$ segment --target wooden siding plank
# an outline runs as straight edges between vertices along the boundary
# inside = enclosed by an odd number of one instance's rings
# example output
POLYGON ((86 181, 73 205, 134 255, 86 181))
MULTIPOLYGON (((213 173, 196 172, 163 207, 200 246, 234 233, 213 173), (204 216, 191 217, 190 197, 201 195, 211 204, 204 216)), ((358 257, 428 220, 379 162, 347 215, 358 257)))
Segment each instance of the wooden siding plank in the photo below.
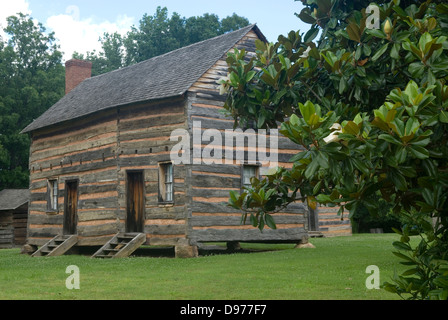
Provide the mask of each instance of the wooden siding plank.
POLYGON ((303 238, 308 236, 307 232, 302 228, 297 228, 278 230, 274 230, 266 229, 262 234, 259 230, 252 227, 252 228, 242 231, 243 230, 215 229, 194 230, 189 234, 189 238, 194 242, 220 242, 224 241, 251 242, 289 242, 293 243, 301 241, 303 238))

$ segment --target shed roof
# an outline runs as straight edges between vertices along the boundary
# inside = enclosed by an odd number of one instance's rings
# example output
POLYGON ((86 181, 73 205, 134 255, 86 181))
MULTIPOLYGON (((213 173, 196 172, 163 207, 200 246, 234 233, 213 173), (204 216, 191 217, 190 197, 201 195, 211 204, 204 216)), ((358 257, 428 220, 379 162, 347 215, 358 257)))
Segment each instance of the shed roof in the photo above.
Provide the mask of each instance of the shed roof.
POLYGON ((13 210, 17 209, 18 208, 28 202, 30 197, 30 191, 27 189, 5 189, 0 192, 0 211, 13 210))
POLYGON ((85 116, 103 110, 123 105, 184 95, 191 86, 249 32, 253 29, 262 39, 266 40, 255 24, 233 32, 187 46, 137 64, 87 79, 66 95, 41 116, 24 129, 22 133, 30 132, 35 130, 85 116))

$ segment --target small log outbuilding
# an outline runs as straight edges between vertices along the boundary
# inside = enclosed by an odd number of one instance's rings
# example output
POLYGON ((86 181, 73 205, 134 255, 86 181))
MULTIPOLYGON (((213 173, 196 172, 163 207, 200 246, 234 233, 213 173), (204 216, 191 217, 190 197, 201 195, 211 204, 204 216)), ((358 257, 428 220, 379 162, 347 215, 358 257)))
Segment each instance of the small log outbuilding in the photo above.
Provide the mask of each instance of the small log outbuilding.
POLYGON ((26 241, 27 222, 28 212, 28 202, 30 193, 28 189, 5 189, 0 192, 0 249, 11 248, 24 245, 26 241))
MULTIPOLYGON (((227 206, 230 190, 240 190, 250 176, 263 174, 263 163, 207 163, 197 161, 195 147, 204 148, 209 142, 196 141, 193 135, 212 129, 224 135, 226 129, 233 129, 233 121, 220 112, 226 97, 220 94, 217 81, 227 75, 226 56, 235 48, 244 49, 250 54, 255 52, 255 39, 267 41, 255 24, 242 29, 174 51, 128 67, 95 77, 89 77, 89 62, 74 60, 67 62, 67 92, 64 97, 22 132, 30 134, 32 141, 30 153, 30 195, 28 244, 41 247, 56 235, 77 235, 77 246, 103 246, 119 233, 144 233, 144 244, 174 246, 179 255, 196 256, 198 244, 204 242, 302 242, 307 240, 310 215, 304 204, 297 204, 275 215, 277 230, 266 229, 263 233, 251 226, 241 224, 241 213, 227 206), (185 163, 174 163, 171 155, 179 140, 170 138, 173 132, 180 129, 188 133, 189 150, 181 150, 190 161, 185 163)), ((287 139, 279 136, 278 165, 290 166, 289 158, 300 150, 287 139)), ((246 157, 250 148, 244 147, 246 157)))

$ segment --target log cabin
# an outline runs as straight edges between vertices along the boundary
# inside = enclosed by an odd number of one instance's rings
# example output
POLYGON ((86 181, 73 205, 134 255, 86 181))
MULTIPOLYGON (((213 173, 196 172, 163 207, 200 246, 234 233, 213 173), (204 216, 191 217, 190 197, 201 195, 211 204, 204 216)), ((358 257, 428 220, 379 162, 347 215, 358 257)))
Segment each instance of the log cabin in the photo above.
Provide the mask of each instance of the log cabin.
POLYGON ((0 249, 4 249, 13 248, 24 245, 26 241, 27 221, 28 213, 29 193, 29 189, 5 189, 0 192, 0 249))
MULTIPOLYGON (((227 206, 230 190, 240 190, 252 176, 261 175, 266 168, 260 161, 247 162, 249 147, 243 146, 246 157, 243 161, 207 162, 197 150, 206 150, 207 144, 195 138, 195 134, 201 137, 208 130, 224 135, 225 131, 233 128, 233 121, 220 112, 226 97, 219 92, 217 81, 227 74, 226 54, 235 48, 244 49, 251 55, 255 52, 255 39, 267 40, 255 24, 242 29, 185 47, 134 65, 94 77, 90 77, 91 63, 73 59, 66 63, 66 95, 45 113, 22 131, 31 136, 30 159, 30 191, 28 244, 42 248, 54 238, 75 235, 74 246, 103 246, 96 254, 102 257, 114 256, 118 251, 116 244, 128 237, 133 250, 143 244, 175 247, 176 256, 197 256, 199 243, 226 242, 231 246, 239 242, 307 242, 310 226, 318 230, 317 213, 311 211, 302 203, 293 205, 275 215, 277 230, 267 229, 262 232, 251 226, 241 224, 241 213, 227 206), (180 150, 181 156, 191 161, 173 162, 172 152, 179 144, 180 137, 173 139, 172 135, 175 130, 187 133, 187 148, 180 150), (140 234, 138 242, 131 238, 140 234)), ((291 166, 287 159, 301 150, 284 137, 278 136, 278 165, 291 166)), ((230 153, 234 155, 238 151, 235 145, 230 153)), ((222 156, 214 149, 212 157, 222 156)))

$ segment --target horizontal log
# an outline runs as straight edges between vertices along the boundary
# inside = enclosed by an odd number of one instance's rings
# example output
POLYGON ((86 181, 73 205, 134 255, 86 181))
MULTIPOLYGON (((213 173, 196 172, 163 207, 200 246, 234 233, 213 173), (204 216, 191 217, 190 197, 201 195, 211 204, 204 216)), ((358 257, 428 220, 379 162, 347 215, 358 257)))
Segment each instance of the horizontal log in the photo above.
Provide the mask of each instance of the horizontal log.
POLYGON ((27 222, 22 222, 20 223, 14 223, 13 225, 15 230, 17 230, 21 228, 26 228, 27 226, 27 222))
POLYGON ((15 237, 19 237, 21 236, 26 237, 26 235, 27 231, 26 226, 24 227, 14 228, 14 235, 15 237))
POLYGON ((47 196, 46 192, 44 193, 32 193, 30 196, 30 200, 31 202, 40 201, 45 201, 47 200, 47 196))
POLYGON ((207 175, 192 175, 191 180, 191 186, 196 187, 213 188, 218 186, 224 186, 227 188, 234 188, 236 189, 241 188, 241 182, 240 178, 227 177, 223 177, 207 175))
POLYGON ((184 206, 172 206, 170 207, 155 207, 147 208, 146 211, 146 219, 149 221, 153 219, 176 219, 174 220, 185 219, 187 216, 187 208, 184 206))
POLYGON ((115 141, 112 145, 108 145, 97 148, 90 148, 83 151, 75 152, 68 154, 62 154, 56 157, 52 157, 51 159, 47 160, 32 160, 31 165, 30 163, 31 170, 40 170, 40 168, 59 167, 70 167, 78 164, 82 161, 83 162, 97 162, 104 161, 112 159, 116 157, 117 147, 115 141))
MULTIPOLYGON (((186 194, 179 194, 175 192, 174 197, 174 204, 182 206, 189 202, 189 200, 186 194)), ((146 206, 156 206, 160 204, 156 199, 151 198, 146 200, 146 206)))
MULTIPOLYGON (((208 105, 201 105, 204 107, 197 107, 194 103, 192 107, 192 108, 189 109, 189 114, 191 115, 189 116, 214 118, 218 120, 227 120, 235 121, 231 118, 227 117, 223 114, 217 109, 214 106, 206 107, 208 105)), ((224 110, 223 108, 220 109, 224 110)))
POLYGON ((238 192, 241 190, 239 186, 235 188, 226 188, 224 191, 223 188, 210 189, 215 187, 216 183, 214 186, 212 185, 209 187, 205 187, 202 189, 192 188, 191 191, 191 196, 194 197, 206 197, 204 198, 211 197, 225 197, 230 198, 230 194, 231 190, 237 191, 238 192))
POLYGON ((78 239, 77 246, 102 246, 108 242, 116 233, 112 234, 99 236, 86 237, 78 236, 78 239))
POLYGON ((130 121, 120 122, 119 127, 119 132, 127 131, 131 131, 143 128, 150 128, 155 130, 159 128, 163 128, 165 126, 171 125, 176 125, 180 127, 184 126, 186 120, 185 116, 181 117, 177 116, 165 116, 161 115, 156 117, 147 119, 141 119, 130 121))
POLYGON ((181 126, 176 124, 174 125, 166 126, 162 128, 156 129, 150 127, 137 130, 128 131, 120 132, 120 139, 121 143, 128 141, 139 140, 145 139, 149 141, 148 145, 156 146, 160 146, 160 141, 165 141, 169 140, 172 132, 177 129, 187 129, 187 125, 181 126))
POLYGON ((238 44, 237 44, 236 48, 241 51, 241 50, 245 49, 247 53, 248 52, 252 51, 252 52, 256 50, 256 48, 252 41, 251 42, 247 41, 246 42, 242 42, 238 44))
MULTIPOLYGON (((158 183, 154 182, 147 182, 145 186, 145 190, 147 197, 149 197, 158 196, 159 187, 158 183)), ((184 183, 174 183, 174 191, 180 193, 184 193, 186 192, 186 188, 184 183)))
MULTIPOLYGON (((128 168, 137 167, 141 167, 147 165, 156 165, 160 162, 170 161, 170 151, 163 151, 162 154, 154 154, 148 153, 135 155, 135 150, 129 148, 124 155, 119 157, 118 164, 119 166, 128 168), (126 154, 131 154, 134 153, 133 157, 126 157, 126 154)), ((147 150, 143 150, 142 152, 147 152, 147 150)), ((154 150, 152 151, 155 153, 157 152, 154 150)))
POLYGON ((74 145, 87 142, 86 141, 96 140, 100 139, 105 136, 115 135, 116 137, 117 131, 117 122, 115 118, 113 120, 105 122, 100 122, 91 127, 82 131, 74 131, 69 134, 65 134, 52 136, 42 140, 34 141, 31 148, 31 154, 35 154, 37 156, 47 150, 57 150, 70 145, 74 145))
POLYGON ((274 230, 266 229, 262 232, 256 228, 252 229, 244 230, 220 229, 192 230, 187 237, 193 242, 220 242, 224 241, 251 242, 271 242, 275 243, 288 242, 294 243, 300 241, 305 237, 307 238, 308 234, 304 228, 298 228, 274 230))
POLYGON ((189 93, 188 95, 188 99, 189 103, 188 108, 192 108, 194 104, 210 105, 222 108, 223 107, 225 103, 225 99, 221 99, 215 100, 217 99, 210 99, 209 95, 205 96, 197 93, 189 93))
POLYGON ((30 163, 33 164, 40 161, 48 159, 53 160, 55 159, 60 161, 59 159, 67 156, 68 157, 76 158, 76 154, 77 155, 85 152, 87 156, 92 149, 104 149, 108 147, 115 147, 117 142, 117 137, 115 132, 111 134, 104 134, 103 136, 87 139, 80 137, 80 142, 70 144, 66 143, 62 143, 59 147, 55 148, 44 149, 38 152, 32 152, 30 158, 30 163))
POLYGON ((145 225, 145 233, 152 235, 181 235, 186 234, 186 225, 145 225))
MULTIPOLYGON (((170 141, 170 137, 171 131, 161 135, 159 131, 155 137, 147 137, 148 132, 144 132, 138 131, 140 132, 132 132, 127 134, 120 137, 121 141, 120 142, 120 150, 127 149, 134 149, 139 150, 137 149, 158 148, 162 148, 168 145, 172 145, 174 144, 170 141)), ((157 133, 153 133, 154 135, 157 133)))
POLYGON ((330 220, 332 221, 319 220, 319 226, 324 226, 324 227, 332 225, 333 226, 351 226, 350 220, 345 220, 341 221, 340 219, 338 220, 330 220))
MULTIPOLYGON (((15 212, 13 213, 13 217, 14 221, 16 219, 26 219, 28 215, 27 209, 26 211, 22 212, 15 212)), ((28 203, 26 206, 28 207, 28 203)))
POLYGON ((202 90, 196 90, 196 91, 191 93, 194 94, 191 96, 196 97, 198 98, 194 100, 192 100, 196 102, 200 99, 205 100, 211 100, 220 101, 224 103, 225 103, 226 99, 226 96, 224 95, 219 94, 219 92, 202 90))
POLYGON ((213 212, 226 213, 240 214, 241 212, 226 205, 228 204, 224 203, 201 202, 200 202, 194 201, 191 204, 191 208, 192 212, 213 213, 213 212))
POLYGON ((79 200, 78 203, 78 209, 101 209, 116 208, 117 206, 117 197, 108 197, 106 198, 93 199, 79 200))
MULTIPOLYGON (((241 216, 234 216, 212 215, 209 216, 202 216, 192 217, 189 221, 189 225, 193 227, 202 227, 225 226, 242 226, 241 216)), ((274 214, 273 217, 276 224, 280 227, 281 224, 305 224, 305 219, 303 215, 296 215, 284 216, 278 214, 274 214)))
POLYGON ((79 118, 75 121, 69 123, 65 122, 54 126, 44 128, 40 130, 33 133, 32 139, 34 144, 38 145, 40 142, 45 143, 49 140, 60 139, 65 139, 70 138, 73 134, 80 135, 84 134, 89 135, 89 130, 97 130, 98 128, 111 121, 116 121, 117 117, 117 112, 115 108, 113 108, 108 110, 104 110, 100 113, 92 114, 85 117, 79 118), (47 138, 51 138, 43 142, 42 140, 47 138))
POLYGON ((115 222, 113 223, 106 223, 95 225, 89 225, 81 226, 83 225, 78 225, 77 229, 78 233, 79 236, 84 237, 100 236, 113 234, 119 232, 119 224, 115 222))
MULTIPOLYGON (((233 209, 232 207, 227 206, 227 202, 218 203, 206 202, 193 201, 191 204, 191 208, 192 212, 207 213, 212 213, 216 212, 223 213, 232 213, 243 214, 240 210, 233 209)), ((299 203, 295 203, 288 206, 288 207, 281 210, 281 213, 302 214, 306 213, 306 208, 303 204, 299 203)))
POLYGON ((148 245, 157 246, 175 246, 180 244, 184 246, 187 242, 185 238, 186 237, 173 236, 175 237, 162 238, 157 236, 151 235, 146 235, 148 236, 146 244, 148 245))
POLYGON ((96 221, 105 220, 109 220, 118 218, 119 214, 117 209, 110 208, 112 209, 106 209, 87 211, 78 212, 78 221, 81 222, 96 221))
POLYGON ((63 215, 39 215, 31 214, 28 219, 29 224, 32 225, 44 225, 42 224, 51 225, 62 225, 63 221, 63 215))
POLYGON ((47 242, 54 238, 54 236, 42 237, 43 238, 37 237, 29 237, 28 235, 27 240, 27 244, 40 247, 41 246, 45 245, 47 242))
POLYGON ((99 193, 104 193, 114 191, 116 191, 117 185, 116 187, 116 183, 108 183, 110 184, 100 185, 89 185, 83 184, 79 186, 78 192, 79 196, 86 195, 93 195, 99 193))
POLYGON ((157 145, 146 141, 128 142, 121 144, 120 149, 120 161, 128 155, 135 157, 139 157, 140 155, 156 157, 160 154, 167 154, 169 155, 174 146, 175 146, 180 142, 176 141, 169 141, 169 136, 166 141, 157 145))
MULTIPOLYGON (((204 79, 200 79, 203 81, 199 81, 192 85, 189 90, 191 91, 202 90, 207 90, 219 92, 218 85, 219 84, 214 83, 212 84, 204 83, 204 79)), ((216 80, 219 80, 217 77, 216 80)))
POLYGON ((31 238, 52 238, 57 235, 62 233, 62 229, 61 227, 57 228, 53 228, 48 227, 44 228, 29 228, 28 231, 28 237, 31 238))
POLYGON ((191 170, 194 174, 209 173, 218 174, 222 174, 241 175, 242 171, 242 167, 243 166, 230 164, 220 165, 215 164, 207 165, 192 164, 191 166, 191 170))
POLYGON ((42 215, 45 215, 47 211, 47 207, 48 207, 46 203, 34 202, 30 202, 29 209, 30 207, 30 211, 37 212, 42 215))
MULTIPOLYGON (((61 191, 61 183, 63 189, 65 181, 74 178, 79 179, 80 184, 89 184, 98 183, 111 182, 116 181, 117 177, 117 170, 116 166, 115 166, 104 169, 98 170, 91 172, 81 172, 75 177, 70 177, 71 173, 66 174, 68 175, 59 176, 59 181, 60 189, 61 191)), ((44 194, 46 193, 47 183, 47 178, 52 178, 54 177, 47 174, 44 178, 38 178, 35 174, 31 174, 30 189, 32 193, 37 193, 33 190, 38 190, 42 189, 44 194)))
POLYGON ((137 116, 142 114, 149 115, 158 115, 169 110, 174 110, 177 112, 181 112, 184 108, 184 97, 172 99, 173 98, 147 103, 135 104, 128 106, 120 107, 120 119, 123 120, 131 119, 137 116))
POLYGON ((4 216, 0 215, 0 224, 11 224, 13 220, 12 214, 8 214, 10 215, 4 216))
POLYGON ((73 176, 78 179, 85 174, 90 175, 96 173, 100 171, 116 170, 116 159, 109 159, 105 161, 95 162, 75 162, 72 166, 54 167, 51 171, 49 167, 47 168, 42 168, 42 171, 37 169, 31 173, 30 181, 41 179, 48 179, 54 177, 68 176, 67 177, 68 180, 73 176))

